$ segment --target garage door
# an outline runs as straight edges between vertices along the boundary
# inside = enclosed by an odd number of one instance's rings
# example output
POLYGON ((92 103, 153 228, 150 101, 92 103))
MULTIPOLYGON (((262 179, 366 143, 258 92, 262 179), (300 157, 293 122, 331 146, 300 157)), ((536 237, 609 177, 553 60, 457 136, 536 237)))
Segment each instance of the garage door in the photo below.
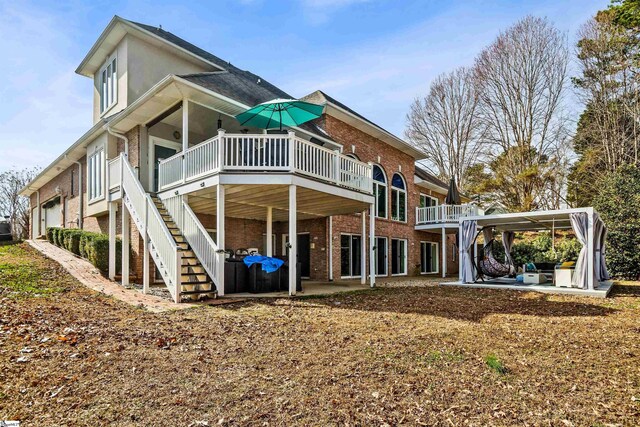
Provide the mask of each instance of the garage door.
POLYGON ((48 227, 60 227, 62 224, 62 214, 61 210, 60 199, 58 199, 46 203, 43 207, 43 212, 45 228, 48 227))

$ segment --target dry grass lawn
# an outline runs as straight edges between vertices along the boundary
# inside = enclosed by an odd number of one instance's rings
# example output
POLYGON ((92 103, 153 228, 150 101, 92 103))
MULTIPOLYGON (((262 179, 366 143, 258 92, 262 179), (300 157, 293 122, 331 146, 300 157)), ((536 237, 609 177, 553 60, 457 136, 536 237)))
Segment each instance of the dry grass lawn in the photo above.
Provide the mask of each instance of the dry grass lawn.
POLYGON ((260 301, 151 314, 85 289, 56 265, 25 245, 0 246, 0 419, 21 420, 23 426, 82 425, 92 426, 111 425, 185 426, 208 425, 521 425, 598 426, 640 424, 640 283, 617 284, 612 298, 604 300, 525 293, 444 287, 392 288, 314 299, 260 301))

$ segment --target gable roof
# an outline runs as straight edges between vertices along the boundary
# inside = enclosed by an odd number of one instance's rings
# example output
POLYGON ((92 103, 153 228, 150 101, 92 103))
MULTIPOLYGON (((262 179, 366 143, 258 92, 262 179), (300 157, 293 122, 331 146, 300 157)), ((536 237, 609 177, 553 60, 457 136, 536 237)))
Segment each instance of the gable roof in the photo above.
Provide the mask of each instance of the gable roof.
POLYGON ((412 156, 417 160, 427 157, 423 152, 355 111, 339 101, 320 90, 318 90, 300 98, 303 100, 326 105, 325 113, 345 122, 378 139, 379 139, 403 152, 412 156))

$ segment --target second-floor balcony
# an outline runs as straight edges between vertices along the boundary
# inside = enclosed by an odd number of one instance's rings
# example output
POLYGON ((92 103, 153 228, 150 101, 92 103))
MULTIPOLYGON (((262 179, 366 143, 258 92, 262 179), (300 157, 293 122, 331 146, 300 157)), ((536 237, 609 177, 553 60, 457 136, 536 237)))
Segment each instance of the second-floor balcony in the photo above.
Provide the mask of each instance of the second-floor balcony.
POLYGON ((449 224, 457 226, 460 217, 481 215, 482 213, 480 209, 475 205, 471 204, 455 205, 446 205, 441 205, 416 208, 416 226, 427 225, 444 225, 449 224))
POLYGON ((250 172, 255 173, 295 173, 352 190, 372 194, 372 166, 341 154, 298 137, 293 133, 272 135, 266 134, 228 134, 221 132, 214 137, 160 162, 158 170, 158 191, 164 191, 214 174, 250 172))

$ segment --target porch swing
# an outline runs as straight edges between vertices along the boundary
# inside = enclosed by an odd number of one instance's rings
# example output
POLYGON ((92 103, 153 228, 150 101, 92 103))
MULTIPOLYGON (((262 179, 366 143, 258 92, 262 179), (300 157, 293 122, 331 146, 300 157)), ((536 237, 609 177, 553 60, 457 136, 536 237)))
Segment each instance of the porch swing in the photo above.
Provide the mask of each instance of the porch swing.
MULTIPOLYGON (((501 262, 496 259, 494 255, 498 242, 492 237, 485 243, 477 258, 474 266, 480 279, 484 281, 485 278, 497 278, 507 276, 513 274, 515 271, 515 267, 513 264, 512 258, 508 252, 505 257, 505 262, 501 262)), ((477 233, 474 243, 475 244, 479 236, 484 230, 477 233)), ((488 237, 488 233, 486 233, 484 238, 488 237)))

